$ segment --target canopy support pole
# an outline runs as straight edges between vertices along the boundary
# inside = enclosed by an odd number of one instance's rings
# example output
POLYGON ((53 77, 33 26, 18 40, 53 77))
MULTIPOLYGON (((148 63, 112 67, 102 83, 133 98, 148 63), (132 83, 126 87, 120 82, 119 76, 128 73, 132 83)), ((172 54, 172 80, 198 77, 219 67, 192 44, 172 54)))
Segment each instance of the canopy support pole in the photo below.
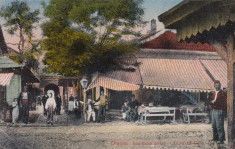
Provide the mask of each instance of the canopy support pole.
POLYGON ((235 149, 235 127, 234 129, 235 122, 234 124, 235 116, 235 112, 234 108, 235 104, 234 102, 235 96, 235 55, 234 57, 235 53, 235 38, 234 34, 233 34, 229 36, 227 42, 228 45, 227 50, 227 61, 228 79, 228 83, 227 104, 228 126, 227 130, 228 136, 228 148, 231 149, 235 149))

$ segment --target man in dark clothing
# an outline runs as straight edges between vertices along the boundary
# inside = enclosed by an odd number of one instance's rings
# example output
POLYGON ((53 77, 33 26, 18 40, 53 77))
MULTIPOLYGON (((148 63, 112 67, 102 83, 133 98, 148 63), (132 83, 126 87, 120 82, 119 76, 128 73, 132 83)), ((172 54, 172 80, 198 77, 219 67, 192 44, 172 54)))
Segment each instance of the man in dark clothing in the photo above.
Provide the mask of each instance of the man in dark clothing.
POLYGON ((130 110, 130 106, 129 108, 128 103, 127 101, 124 101, 124 104, 121 109, 122 109, 122 118, 123 120, 127 120, 126 117, 127 119, 127 114, 130 110))
POLYGON ((76 97, 74 103, 74 112, 77 118, 81 118, 81 106, 80 101, 78 97, 76 97))
POLYGON ((215 90, 213 93, 212 97, 210 101, 210 104, 212 109, 211 116, 212 114, 212 119, 213 137, 213 141, 219 141, 220 144, 223 144, 225 140, 224 122, 224 118, 227 107, 227 94, 222 89, 221 91, 221 86, 220 81, 215 81, 214 84, 215 90))
POLYGON ((130 110, 127 115, 127 121, 136 121, 138 118, 138 114, 137 109, 139 105, 140 104, 136 101, 135 96, 136 95, 132 95, 132 101, 128 103, 128 105, 130 108, 130 110))
POLYGON ((29 111, 30 106, 32 102, 32 97, 30 91, 29 93, 27 89, 29 88, 26 86, 24 86, 24 91, 20 93, 19 99, 22 111, 23 122, 26 124, 28 123, 29 111))
POLYGON ((56 98, 56 114, 59 115, 60 115, 61 107, 61 98, 59 94, 58 95, 56 98))
POLYGON ((48 115, 47 114, 47 112, 45 108, 45 107, 47 99, 49 98, 47 94, 45 93, 42 98, 43 107, 44 111, 44 116, 48 115))

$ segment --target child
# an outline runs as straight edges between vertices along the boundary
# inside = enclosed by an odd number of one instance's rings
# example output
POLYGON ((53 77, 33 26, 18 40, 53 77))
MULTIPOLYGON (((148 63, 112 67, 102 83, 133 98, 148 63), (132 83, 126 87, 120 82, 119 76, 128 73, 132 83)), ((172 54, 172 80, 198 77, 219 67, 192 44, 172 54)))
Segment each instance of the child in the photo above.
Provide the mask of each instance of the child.
POLYGON ((142 124, 143 126, 143 115, 145 111, 145 107, 143 103, 142 105, 138 107, 138 112, 139 120, 139 124, 142 124))
POLYGON ((87 112, 87 116, 88 114, 87 119, 88 124, 90 122, 90 118, 92 115, 93 121, 94 123, 95 121, 95 117, 96 117, 94 109, 94 103, 96 103, 91 101, 93 100, 89 99, 88 98, 87 108, 86 106, 87 112))
POLYGON ((125 120, 126 120, 127 114, 130 110, 129 106, 126 105, 128 104, 127 101, 124 101, 124 105, 122 107, 122 119, 125 120))
POLYGON ((17 122, 19 115, 19 110, 17 98, 14 98, 14 101, 12 103, 13 110, 12 111, 12 122, 13 124, 17 122))

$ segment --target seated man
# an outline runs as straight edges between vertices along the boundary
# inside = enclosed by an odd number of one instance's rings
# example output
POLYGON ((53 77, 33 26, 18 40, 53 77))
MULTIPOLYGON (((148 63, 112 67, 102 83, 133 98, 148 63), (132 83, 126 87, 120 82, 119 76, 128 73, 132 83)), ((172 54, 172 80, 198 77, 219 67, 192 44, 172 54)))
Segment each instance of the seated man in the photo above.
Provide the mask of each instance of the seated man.
POLYGON ((125 120, 126 120, 127 114, 130 110, 130 109, 127 105, 127 101, 124 101, 124 105, 122 107, 122 119, 125 120))
POLYGON ((132 100, 129 104, 128 102, 128 106, 130 107, 130 110, 127 115, 127 121, 136 121, 138 118, 137 108, 139 104, 136 100, 135 97, 135 95, 132 95, 132 100))

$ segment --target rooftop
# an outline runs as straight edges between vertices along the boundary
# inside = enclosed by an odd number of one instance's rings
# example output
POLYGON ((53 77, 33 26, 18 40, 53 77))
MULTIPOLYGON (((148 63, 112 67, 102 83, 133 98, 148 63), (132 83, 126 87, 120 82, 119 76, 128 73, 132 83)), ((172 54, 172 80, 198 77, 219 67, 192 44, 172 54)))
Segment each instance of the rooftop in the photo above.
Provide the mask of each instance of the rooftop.
POLYGON ((164 30, 159 31, 150 34, 141 39, 140 44, 141 42, 141 48, 158 49, 171 49, 178 50, 197 51, 202 51, 215 52, 215 50, 208 44, 203 44, 199 42, 197 43, 189 42, 191 43, 184 42, 180 42, 177 40, 177 36, 175 30, 164 29, 164 30))

